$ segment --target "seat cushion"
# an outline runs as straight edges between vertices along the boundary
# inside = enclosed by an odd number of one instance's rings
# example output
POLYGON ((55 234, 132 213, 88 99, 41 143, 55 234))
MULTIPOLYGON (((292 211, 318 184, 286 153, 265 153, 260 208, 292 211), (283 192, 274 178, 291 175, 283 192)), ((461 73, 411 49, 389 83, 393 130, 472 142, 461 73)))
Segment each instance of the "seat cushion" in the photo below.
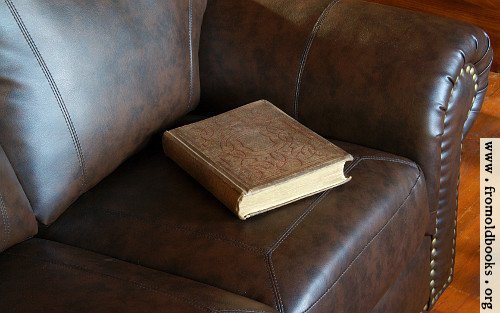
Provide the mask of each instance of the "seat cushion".
POLYGON ((422 242, 428 217, 427 196, 421 171, 414 163, 385 153, 339 142, 334 142, 356 158, 346 166, 346 173, 353 178, 347 184, 298 201, 246 221, 240 221, 214 197, 164 155, 159 140, 125 163, 120 168, 73 204, 55 223, 48 227, 40 227, 40 236, 91 250, 131 262, 179 275, 257 300, 281 311, 292 312, 368 312, 383 295, 405 266, 422 242))
POLYGON ((91 1, 57 0, 53 1, 10 0, 0 2, 0 141, 16 172, 37 217, 43 223, 50 223, 80 195, 110 173, 151 136, 195 107, 199 99, 198 54, 199 37, 206 0, 188 0, 153 1, 145 0, 91 1))
POLYGON ((186 279, 124 262, 88 251, 41 239, 32 239, 7 250, 0 255, 0 307, 10 312, 162 312, 182 313, 189 312, 277 312, 271 308, 252 300, 209 286, 186 279))
POLYGON ((369 313, 415 313, 425 311, 428 307, 430 285, 431 285, 429 272, 431 267, 429 261, 431 258, 430 253, 431 237, 426 235, 420 247, 397 279, 377 304, 369 313))

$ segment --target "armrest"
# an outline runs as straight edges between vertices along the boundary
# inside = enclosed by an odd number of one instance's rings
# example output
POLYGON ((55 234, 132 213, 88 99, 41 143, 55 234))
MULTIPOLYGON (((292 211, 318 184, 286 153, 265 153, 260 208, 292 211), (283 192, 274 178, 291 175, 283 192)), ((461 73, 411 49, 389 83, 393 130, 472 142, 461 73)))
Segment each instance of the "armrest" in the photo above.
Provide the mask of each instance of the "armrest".
POLYGON ((488 38, 483 31, 471 25, 435 16, 359 1, 332 1, 320 0, 308 1, 306 7, 302 2, 276 1, 242 1, 220 0, 209 1, 202 30, 200 56, 202 96, 199 110, 205 113, 218 113, 261 98, 266 98, 298 120, 324 136, 367 146, 410 158, 421 166, 426 176, 432 212, 437 209, 442 150, 452 148, 442 146, 449 135, 461 137, 470 127, 483 102, 492 55, 488 38), (474 67, 474 74, 460 76, 461 70, 468 66, 474 67), (471 78, 476 74, 478 92, 474 90, 476 82, 471 78), (464 127, 474 97, 474 106, 464 127), (451 98, 451 90, 457 91, 451 98))
POLYGON ((36 234, 38 229, 36 221, 27 198, 1 146, 0 147, 0 252, 15 244, 20 242, 36 234))
POLYGON ((290 1, 270 0, 251 1, 213 0, 208 3, 202 28, 200 47, 201 111, 206 114, 216 113, 262 98, 267 99, 323 136, 367 146, 410 158, 420 165, 425 175, 431 213, 434 217, 427 233, 433 236, 433 259, 436 265, 431 274, 436 290, 431 295, 431 304, 452 279, 455 238, 457 198, 457 182, 459 177, 461 142, 478 114, 484 99, 492 53, 488 36, 481 30, 472 25, 436 16, 370 3, 351 0, 333 0, 290 1))

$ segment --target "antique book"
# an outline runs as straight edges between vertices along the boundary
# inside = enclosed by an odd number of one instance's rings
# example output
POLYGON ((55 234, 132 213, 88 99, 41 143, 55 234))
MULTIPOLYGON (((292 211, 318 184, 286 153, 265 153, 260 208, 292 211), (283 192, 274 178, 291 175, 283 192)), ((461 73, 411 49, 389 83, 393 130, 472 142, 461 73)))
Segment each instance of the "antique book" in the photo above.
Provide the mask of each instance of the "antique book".
POLYGON ((241 219, 245 219, 249 217, 331 188, 347 182, 350 178, 346 178, 343 171, 345 162, 352 160, 352 156, 293 119, 266 100, 260 100, 210 118, 165 132, 163 136, 163 146, 165 153, 215 196, 241 219))

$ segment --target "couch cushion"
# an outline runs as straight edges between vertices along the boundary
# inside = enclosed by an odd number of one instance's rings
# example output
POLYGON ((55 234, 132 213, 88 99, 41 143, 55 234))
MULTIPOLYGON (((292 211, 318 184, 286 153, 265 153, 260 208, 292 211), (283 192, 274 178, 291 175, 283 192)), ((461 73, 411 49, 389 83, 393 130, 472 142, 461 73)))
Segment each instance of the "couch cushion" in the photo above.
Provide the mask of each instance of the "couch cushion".
POLYGON ((37 232, 37 224, 30 205, 18 180, 1 146, 0 147, 0 252, 11 246, 24 240, 29 237, 34 236, 37 232))
POLYGON ((197 56, 200 28, 207 0, 184 0, 162 1, 155 0, 83 1, 60 0, 54 1, 9 0, 0 2, 0 143, 11 161, 36 215, 41 222, 50 223, 80 195, 105 177, 142 144, 149 136, 196 106, 199 96, 198 61, 197 56))
POLYGON ((45 240, 33 239, 9 249, 0 255, 0 307, 7 308, 9 312, 170 312, 267 312, 271 313, 276 311, 258 302, 209 286, 176 276, 135 265, 84 250, 45 240))
POLYGON ((405 266, 422 242, 428 217, 427 198, 422 175, 417 166, 405 159, 361 147, 334 142, 356 157, 347 170, 353 179, 345 185, 299 201, 242 222, 181 169, 164 156, 159 141, 123 164, 120 168, 73 204, 55 223, 48 227, 40 227, 40 233, 43 237, 82 247, 138 264, 180 275, 248 297, 287 312, 368 312, 383 295, 405 266))
POLYGON ((431 241, 431 236, 425 236, 420 247, 397 279, 385 294, 384 296, 369 313, 389 313, 393 312, 398 313, 415 313, 425 311, 424 307, 428 307, 430 283, 430 277, 429 273, 431 268, 429 260, 431 259, 430 251, 431 241))

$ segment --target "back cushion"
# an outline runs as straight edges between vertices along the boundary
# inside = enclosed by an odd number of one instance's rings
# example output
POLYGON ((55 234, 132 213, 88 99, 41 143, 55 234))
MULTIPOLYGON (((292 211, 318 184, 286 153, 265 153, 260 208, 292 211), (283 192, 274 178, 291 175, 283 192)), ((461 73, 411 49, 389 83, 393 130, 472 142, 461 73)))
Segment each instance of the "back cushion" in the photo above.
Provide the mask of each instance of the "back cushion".
POLYGON ((29 203, 7 158, 1 146, 0 147, 0 252, 1 252, 13 245, 22 241, 36 234, 38 230, 37 224, 29 203))
POLYGON ((112 0, 97 1, 59 0, 8 0, 0 2, 0 143, 9 159, 38 219, 45 224, 53 222, 72 202, 116 168, 121 162, 135 151, 154 133, 159 131, 195 107, 199 99, 198 52, 199 36, 206 0, 112 0))

